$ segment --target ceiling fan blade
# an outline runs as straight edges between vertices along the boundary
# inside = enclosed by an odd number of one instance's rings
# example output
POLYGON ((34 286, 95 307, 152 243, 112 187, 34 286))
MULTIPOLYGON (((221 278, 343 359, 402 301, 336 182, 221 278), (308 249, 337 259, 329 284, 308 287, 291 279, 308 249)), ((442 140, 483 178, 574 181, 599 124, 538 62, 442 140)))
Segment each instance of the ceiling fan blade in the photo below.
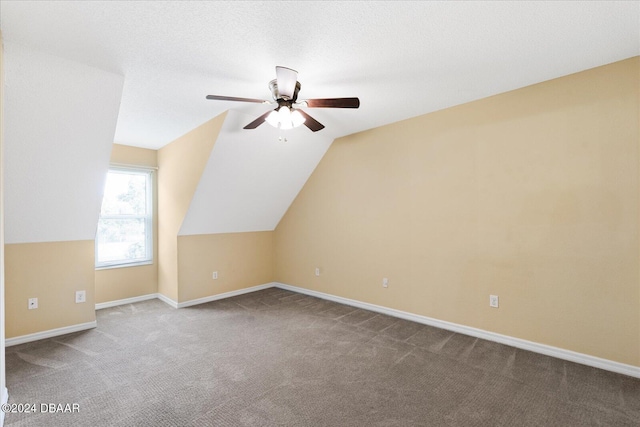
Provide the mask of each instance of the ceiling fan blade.
POLYGON ((312 117, 302 110, 299 109, 295 111, 299 111, 305 118, 305 120, 304 125, 308 127, 311 131, 316 132, 323 129, 325 125, 323 125, 312 117))
POLYGON ((223 96, 213 95, 208 95, 207 94, 206 99, 212 100, 231 101, 245 102, 260 103, 271 103, 268 101, 257 99, 248 98, 236 97, 223 96))
POLYGON ((261 125, 261 124, 265 122, 266 118, 273 111, 268 111, 244 127, 243 129, 254 129, 261 125))
POLYGON ((297 71, 284 67, 280 66, 276 66, 276 70, 278 90, 279 95, 284 98, 289 99, 293 99, 297 81, 297 71))
POLYGON ((302 102, 306 103, 308 108, 359 108, 360 102, 357 97, 352 97, 350 98, 340 98, 318 99, 313 99, 302 101, 302 102))

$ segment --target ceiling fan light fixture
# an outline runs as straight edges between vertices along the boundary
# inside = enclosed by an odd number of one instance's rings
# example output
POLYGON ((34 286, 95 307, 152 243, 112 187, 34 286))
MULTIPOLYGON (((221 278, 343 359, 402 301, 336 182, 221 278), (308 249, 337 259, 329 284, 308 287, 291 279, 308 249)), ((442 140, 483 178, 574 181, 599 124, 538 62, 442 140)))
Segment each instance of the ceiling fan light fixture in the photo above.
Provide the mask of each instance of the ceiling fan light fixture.
POLYGON ((274 111, 267 111, 242 128, 245 129, 255 129, 265 122, 278 129, 290 129, 304 125, 314 133, 321 130, 325 127, 303 110, 298 110, 292 106, 307 108, 359 108, 360 104, 358 97, 343 98, 308 99, 298 102, 298 95, 301 85, 297 78, 297 71, 286 67, 276 66, 276 79, 270 81, 269 86, 274 102, 251 98, 234 97, 218 95, 207 95, 205 99, 224 101, 246 102, 278 105, 274 111))
POLYGON ((271 112, 265 119, 265 121, 274 127, 284 130, 292 129, 301 125, 305 122, 305 118, 299 111, 290 109, 288 106, 282 106, 271 112))

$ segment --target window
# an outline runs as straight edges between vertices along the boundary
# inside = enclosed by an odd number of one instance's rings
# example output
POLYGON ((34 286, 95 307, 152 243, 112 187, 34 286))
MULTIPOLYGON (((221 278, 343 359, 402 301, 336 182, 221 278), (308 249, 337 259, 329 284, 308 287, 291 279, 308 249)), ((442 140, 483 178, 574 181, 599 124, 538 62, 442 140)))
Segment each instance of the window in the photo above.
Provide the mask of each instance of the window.
POLYGON ((143 169, 117 168, 113 167, 108 170, 95 245, 96 268, 100 268, 146 264, 152 263, 153 259, 152 176, 152 171, 143 169))

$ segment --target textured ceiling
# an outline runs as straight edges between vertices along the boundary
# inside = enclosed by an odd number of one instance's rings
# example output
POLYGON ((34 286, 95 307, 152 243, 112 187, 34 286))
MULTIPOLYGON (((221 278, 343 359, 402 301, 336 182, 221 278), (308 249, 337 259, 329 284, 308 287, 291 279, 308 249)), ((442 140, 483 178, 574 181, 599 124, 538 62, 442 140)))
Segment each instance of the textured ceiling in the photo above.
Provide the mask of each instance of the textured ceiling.
POLYGON ((276 64, 298 69, 302 87, 300 98, 360 96, 360 110, 308 110, 325 125, 324 137, 333 138, 455 105, 640 54, 640 7, 638 2, 312 2, 158 2, 0 1, 0 26, 5 40, 125 76, 115 142, 157 149, 229 108, 255 117, 267 109, 264 105, 206 101, 205 94, 216 94, 269 99, 268 82, 275 77, 276 64))

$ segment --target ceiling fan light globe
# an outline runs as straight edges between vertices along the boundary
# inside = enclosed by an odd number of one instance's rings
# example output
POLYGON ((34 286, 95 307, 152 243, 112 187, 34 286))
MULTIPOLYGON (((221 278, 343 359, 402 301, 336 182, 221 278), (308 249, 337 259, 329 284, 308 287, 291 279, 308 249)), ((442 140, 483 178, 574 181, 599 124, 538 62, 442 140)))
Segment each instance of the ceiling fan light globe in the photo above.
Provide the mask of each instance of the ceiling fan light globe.
POLYGON ((295 110, 294 109, 291 113, 291 119, 292 125, 293 127, 297 127, 303 124, 306 120, 306 119, 299 111, 295 110))
POLYGON ((289 108, 285 106, 282 106, 278 111, 278 119, 280 123, 284 123, 291 122, 291 112, 289 108))
POLYGON ((278 127, 279 123, 279 113, 275 110, 274 110, 266 117, 265 121, 272 126, 276 128, 278 127))

